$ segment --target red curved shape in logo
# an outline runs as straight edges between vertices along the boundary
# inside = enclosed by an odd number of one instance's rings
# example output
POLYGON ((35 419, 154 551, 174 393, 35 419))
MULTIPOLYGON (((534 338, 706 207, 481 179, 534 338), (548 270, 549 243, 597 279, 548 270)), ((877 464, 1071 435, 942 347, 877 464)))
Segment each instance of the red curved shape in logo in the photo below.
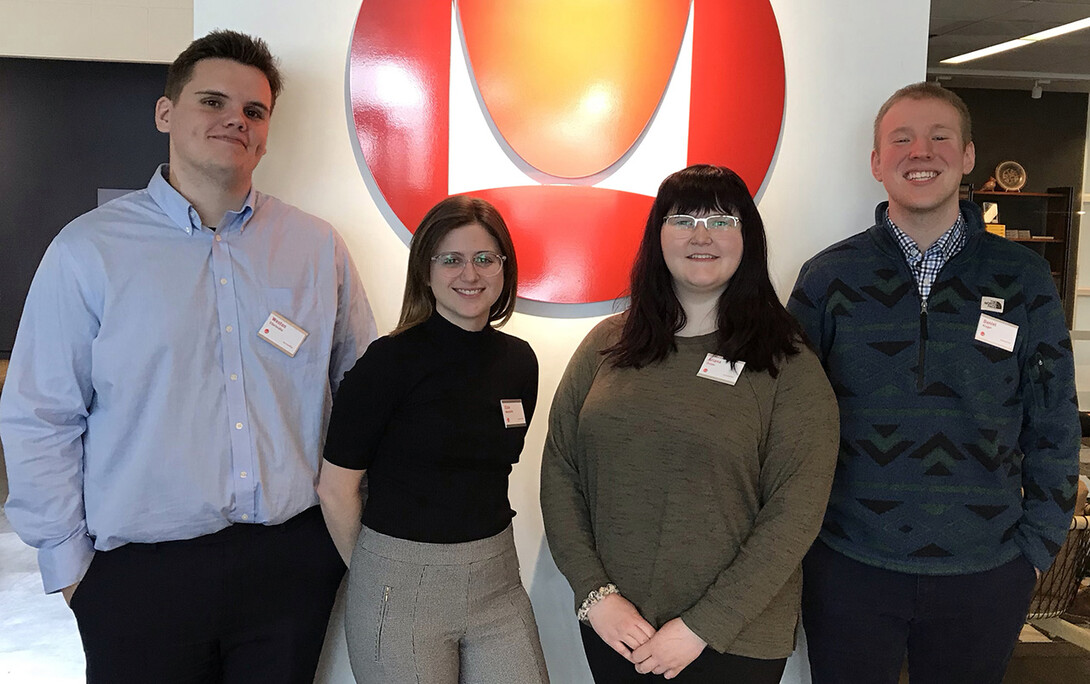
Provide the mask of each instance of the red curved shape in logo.
MULTIPOLYGON (((448 194, 448 166, 451 0, 364 0, 355 26, 350 63, 351 102, 357 137, 368 169, 387 204, 409 230, 413 230, 428 208, 448 194)), ((687 159, 689 163, 716 163, 732 167, 754 191, 765 179, 778 141, 784 102, 784 66, 778 28, 768 0, 693 0, 694 27, 687 159), (724 45, 725 34, 740 38, 724 45)), ((628 274, 652 198, 638 194, 585 186, 541 185, 478 190, 471 193, 494 202, 508 220, 520 260, 519 296, 541 302, 574 303, 606 301, 622 295, 627 288, 628 274)), ((625 21, 644 20, 626 11, 625 21)))
POLYGON ((538 301, 562 303, 606 301, 626 295, 631 266, 653 198, 645 195, 587 186, 544 185, 540 186, 520 186, 479 190, 470 193, 494 204, 511 227, 517 250, 520 274, 519 295, 538 301), (583 293, 584 299, 574 299, 573 293, 583 293), (542 220, 548 211, 549 220, 542 220))

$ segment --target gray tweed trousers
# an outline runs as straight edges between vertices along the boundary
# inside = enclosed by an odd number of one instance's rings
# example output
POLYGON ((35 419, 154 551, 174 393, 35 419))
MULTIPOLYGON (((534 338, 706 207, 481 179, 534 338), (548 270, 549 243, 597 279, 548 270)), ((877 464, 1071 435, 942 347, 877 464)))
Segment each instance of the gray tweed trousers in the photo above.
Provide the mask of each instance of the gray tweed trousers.
POLYGON ((351 667, 356 680, 362 684, 546 684, 548 678, 530 601, 521 582, 511 526, 502 533, 485 539, 455 544, 420 543, 387 536, 364 527, 354 550, 348 582, 345 626, 351 667))

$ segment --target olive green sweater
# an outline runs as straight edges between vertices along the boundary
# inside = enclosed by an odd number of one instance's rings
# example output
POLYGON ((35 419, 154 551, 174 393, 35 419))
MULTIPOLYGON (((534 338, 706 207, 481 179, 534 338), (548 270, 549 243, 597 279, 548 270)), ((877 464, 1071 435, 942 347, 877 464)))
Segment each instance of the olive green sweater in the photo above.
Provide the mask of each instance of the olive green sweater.
POLYGON ((733 386, 696 376, 707 353, 715 349, 715 334, 676 339, 677 352, 643 369, 617 369, 598 352, 616 342, 625 313, 603 321, 586 338, 572 357, 554 398, 542 464, 541 501, 548 542, 555 561, 572 586, 578 606, 591 591, 611 581, 656 629, 676 616, 717 651, 765 659, 787 657, 793 650, 801 593, 801 560, 818 533, 830 490, 838 443, 838 413, 834 396, 817 358, 808 349, 780 363, 778 378, 744 369, 733 386))

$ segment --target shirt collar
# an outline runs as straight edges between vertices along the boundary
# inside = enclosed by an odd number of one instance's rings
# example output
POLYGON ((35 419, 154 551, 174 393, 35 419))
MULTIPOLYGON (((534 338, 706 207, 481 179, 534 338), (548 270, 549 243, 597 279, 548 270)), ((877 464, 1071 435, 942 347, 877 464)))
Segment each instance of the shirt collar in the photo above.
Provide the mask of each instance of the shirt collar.
MULTIPOLYGON (((930 253, 941 252, 944 261, 949 260, 960 248, 965 225, 964 218, 959 212, 954 224, 937 239, 926 251, 930 253)), ((891 219, 887 210, 885 217, 886 224, 907 257, 913 258, 921 253, 916 242, 896 225, 891 219)))
MULTIPOLYGON (((161 164, 152 176, 147 188, 150 196, 173 223, 188 234, 201 229, 202 223, 196 210, 189 201, 176 190, 169 182, 169 164, 161 164)), ((241 233, 252 217, 257 193, 251 188, 240 210, 227 212, 222 226, 217 227, 217 232, 237 225, 241 233)))

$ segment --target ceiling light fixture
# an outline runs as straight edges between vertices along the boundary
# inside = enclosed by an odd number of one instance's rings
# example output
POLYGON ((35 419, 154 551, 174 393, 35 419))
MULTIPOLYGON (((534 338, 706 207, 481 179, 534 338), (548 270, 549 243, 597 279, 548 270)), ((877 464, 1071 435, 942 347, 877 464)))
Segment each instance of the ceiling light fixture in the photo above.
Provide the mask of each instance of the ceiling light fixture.
POLYGON ((989 56, 1044 40, 1063 35, 1090 27, 1090 17, 1008 41, 942 60, 942 64, 958 64, 989 56))
POLYGON ((1036 79, 1031 90, 1031 99, 1041 99, 1043 91, 1042 85, 1046 85, 1051 83, 1051 81, 1046 79, 1036 79))
POLYGON ((1024 40, 1037 41, 1049 39, 1086 28, 1090 28, 1090 17, 1076 21, 1023 37, 1024 40))

